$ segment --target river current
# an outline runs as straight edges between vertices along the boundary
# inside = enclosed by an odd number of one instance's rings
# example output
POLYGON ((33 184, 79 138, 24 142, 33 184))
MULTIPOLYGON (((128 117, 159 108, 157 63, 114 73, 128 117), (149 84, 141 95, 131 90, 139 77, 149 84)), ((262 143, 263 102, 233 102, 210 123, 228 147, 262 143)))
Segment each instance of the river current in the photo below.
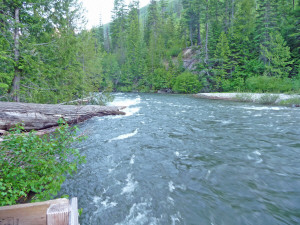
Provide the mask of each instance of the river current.
POLYGON ((80 130, 88 134, 88 138, 77 146, 82 154, 86 156, 87 163, 80 166, 76 175, 67 178, 60 193, 78 197, 79 208, 84 208, 80 219, 80 225, 144 225, 148 224, 177 225, 181 224, 192 225, 238 225, 253 224, 257 225, 300 224, 300 110, 296 108, 277 107, 224 101, 197 99, 187 95, 137 94, 116 94, 113 105, 126 105, 126 116, 95 117, 79 125, 80 130))

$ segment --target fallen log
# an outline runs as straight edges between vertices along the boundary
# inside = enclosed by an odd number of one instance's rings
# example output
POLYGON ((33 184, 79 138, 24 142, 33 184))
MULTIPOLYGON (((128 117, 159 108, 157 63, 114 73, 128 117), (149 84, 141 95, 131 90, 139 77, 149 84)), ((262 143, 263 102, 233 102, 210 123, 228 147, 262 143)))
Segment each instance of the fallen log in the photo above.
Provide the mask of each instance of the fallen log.
POLYGON ((12 127, 19 123, 23 123, 24 129, 28 131, 33 130, 38 130, 50 128, 58 125, 58 119, 63 118, 68 124, 73 124, 81 122, 95 116, 118 115, 123 115, 126 113, 119 111, 125 107, 98 106, 92 105, 79 106, 71 105, 38 104, 30 103, 0 102, 0 103, 0 130, 8 130, 12 127))

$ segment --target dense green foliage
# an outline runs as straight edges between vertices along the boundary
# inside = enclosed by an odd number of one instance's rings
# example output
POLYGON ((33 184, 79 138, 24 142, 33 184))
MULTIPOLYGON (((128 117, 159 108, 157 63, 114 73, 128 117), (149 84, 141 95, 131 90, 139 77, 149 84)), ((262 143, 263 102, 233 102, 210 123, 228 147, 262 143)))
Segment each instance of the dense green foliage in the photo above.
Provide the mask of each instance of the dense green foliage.
POLYGON ((184 72, 176 78, 176 81, 173 87, 173 88, 175 92, 184 93, 196 93, 200 91, 201 89, 201 84, 198 80, 196 75, 193 74, 188 72, 184 72))
POLYGON ((60 127, 52 134, 48 136, 39 137, 33 131, 29 133, 22 133, 22 127, 18 126, 9 133, 8 135, 4 136, 4 140, 0 145, 0 206, 16 204, 18 202, 25 202, 30 193, 35 194, 33 200, 37 201, 49 199, 59 191, 67 173, 71 173, 76 170, 78 164, 84 162, 84 157, 80 156, 78 151, 70 146, 75 140, 76 128, 71 128, 66 124, 61 123, 60 127))
POLYGON ((80 26, 82 19, 81 7, 76 0, 61 1, 57 0, 6 1, 1 0, 0 71, 0 96, 5 99, 40 102, 59 102, 88 95, 91 92, 99 90, 134 91, 154 92, 160 90, 179 90, 177 78, 185 69, 194 73, 201 84, 202 91, 254 91, 299 92, 300 68, 300 37, 299 28, 300 0, 151 0, 148 6, 140 9, 138 0, 133 1, 127 6, 125 0, 114 0, 114 8, 112 12, 112 23, 104 25, 99 20, 99 26, 87 31, 83 30, 80 26), (261 87, 259 82, 254 82, 254 79, 276 81, 272 87, 261 87), (191 49, 192 54, 183 54, 191 49), (277 81, 284 80, 284 86, 277 81))
POLYGON ((98 40, 94 34, 97 30, 77 32, 81 29, 82 17, 81 6, 74 0, 61 1, 59 0, 32 0, 28 1, 12 0, 13 1, 0 0, 0 92, 1 100, 9 100, 33 102, 46 103, 56 103, 66 101, 84 96, 91 91, 97 91, 101 84, 102 80, 101 76, 102 70, 102 51, 98 40))
POLYGON ((185 70, 189 70, 197 76, 197 82, 201 82, 202 91, 228 91, 299 92, 299 85, 294 85, 300 81, 299 66, 299 48, 300 44, 299 25, 300 1, 250 0, 161 0, 157 1, 152 0, 148 6, 139 10, 137 0, 127 7, 124 0, 115 0, 113 21, 103 43, 112 43, 104 45, 112 66, 103 72, 104 79, 110 81, 115 91, 154 91, 168 89, 186 93, 186 87, 180 87, 179 80, 190 79, 186 76, 177 77, 185 70), (180 53, 190 48, 193 53, 187 56, 180 53))

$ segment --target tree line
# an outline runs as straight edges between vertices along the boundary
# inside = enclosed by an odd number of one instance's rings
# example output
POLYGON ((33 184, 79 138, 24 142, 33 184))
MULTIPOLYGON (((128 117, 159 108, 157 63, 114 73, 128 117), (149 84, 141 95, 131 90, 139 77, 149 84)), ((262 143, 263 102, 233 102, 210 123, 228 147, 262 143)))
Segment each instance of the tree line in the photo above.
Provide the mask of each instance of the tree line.
POLYGON ((299 60, 300 32, 300 0, 152 0, 147 7, 140 8, 138 0, 133 1, 127 6, 124 0, 114 0, 114 8, 112 12, 112 23, 104 26, 100 20, 98 26, 88 30, 83 29, 84 20, 83 16, 84 12, 77 0, 0 0, 0 31, 0 100, 29 101, 33 102, 56 103, 86 96, 90 92, 110 90, 124 91, 154 92, 161 90, 183 93, 204 91, 299 92, 300 86, 299 60), (187 61, 192 61, 191 66, 187 66, 187 61))
POLYGON ((162 0, 158 1, 152 0, 146 9, 139 10, 139 1, 134 1, 127 7, 124 0, 115 0, 112 22, 106 30, 101 27, 104 40, 103 45, 108 55, 103 66, 105 79, 109 81, 115 90, 122 91, 155 91, 163 89, 177 92, 216 91, 248 91, 279 92, 300 91, 299 58, 300 35, 299 30, 300 1, 292 0, 176 0, 170 1, 162 0), (189 48, 194 62, 192 68, 186 69, 184 51, 189 48))
POLYGON ((90 31, 86 31, 82 28, 84 24, 83 14, 83 10, 80 4, 75 0, 0 0, 0 91, 1 101, 16 101, 50 103, 57 103, 85 96, 92 91, 98 91, 101 81, 102 68, 101 70, 102 51, 99 43, 90 31))

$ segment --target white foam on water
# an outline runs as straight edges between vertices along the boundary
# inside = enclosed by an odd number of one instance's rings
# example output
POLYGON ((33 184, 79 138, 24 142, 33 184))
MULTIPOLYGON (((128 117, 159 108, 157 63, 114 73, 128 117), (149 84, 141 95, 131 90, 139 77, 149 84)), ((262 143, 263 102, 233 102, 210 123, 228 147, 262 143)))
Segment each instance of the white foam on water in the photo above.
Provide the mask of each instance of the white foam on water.
POLYGON ((248 160, 254 161, 256 161, 254 162, 258 164, 263 162, 263 159, 259 156, 261 156, 261 153, 257 150, 247 155, 248 160))
POLYGON ((125 115, 123 116, 131 116, 139 112, 141 108, 140 107, 136 107, 132 108, 130 107, 128 107, 123 110, 121 111, 123 111, 127 114, 125 115))
POLYGON ((126 139, 134 136, 138 133, 138 127, 134 132, 121 135, 115 138, 110 139, 109 142, 113 141, 126 139))
POLYGON ((258 164, 263 162, 263 161, 260 157, 256 162, 257 164, 258 162, 258 164))
POLYGON ((171 215, 172 225, 176 225, 176 222, 180 223, 180 220, 181 216, 179 212, 178 211, 175 215, 171 215))
POLYGON ((135 155, 133 154, 130 160, 130 163, 131 165, 134 164, 135 160, 135 155))
POLYGON ((150 205, 150 203, 144 202, 140 203, 134 203, 131 208, 130 207, 129 213, 123 221, 119 223, 114 224, 117 225, 147 225, 157 225, 159 221, 158 220, 158 219, 153 217, 149 217, 149 213, 151 213, 152 212, 148 209, 150 205))
POLYGON ((132 174, 128 174, 127 177, 126 182, 127 180, 127 183, 125 187, 123 187, 121 194, 121 195, 125 194, 129 194, 133 192, 134 192, 134 191, 136 188, 138 184, 138 182, 136 181, 134 181, 133 177, 132 179, 132 174))
POLYGON ((180 156, 180 154, 177 150, 174 154, 178 157, 180 156))
POLYGON ((221 123, 227 125, 225 124, 229 124, 233 122, 230 120, 221 120, 221 123))
POLYGON ((96 204, 102 199, 98 196, 94 196, 93 199, 94 204, 96 204))
POLYGON ((105 209, 112 208, 116 206, 117 206, 118 203, 114 202, 109 202, 110 198, 109 197, 105 199, 105 200, 101 202, 102 206, 104 206, 105 209))
POLYGON ((257 150, 253 152, 255 154, 260 156, 262 154, 257 150))
POLYGON ((207 180, 211 173, 211 170, 208 170, 205 178, 207 180))
POLYGON ((141 102, 141 98, 138 96, 137 98, 133 99, 127 99, 123 97, 116 97, 114 101, 108 104, 108 105, 113 106, 123 106, 130 107, 130 106, 139 104, 141 102))
POLYGON ((266 110, 273 110, 277 111, 285 108, 281 107, 271 107, 261 106, 263 107, 256 106, 252 106, 250 107, 242 107, 240 108, 251 110, 255 110, 259 111, 266 110))
POLYGON ((126 108, 122 110, 122 111, 126 113, 126 115, 121 115, 117 116, 105 117, 107 118, 116 119, 121 118, 125 116, 131 116, 134 114, 135 114, 140 111, 140 107, 131 107, 137 105, 141 103, 141 99, 140 96, 139 96, 134 99, 130 99, 123 96, 118 96, 114 99, 115 100, 107 105, 112 106, 125 106, 126 108))
POLYGON ((175 188, 173 181, 171 181, 168 183, 169 191, 172 192, 176 189, 175 188))
POLYGON ((167 198, 168 202, 170 202, 173 206, 174 204, 174 199, 170 197, 167 198))

